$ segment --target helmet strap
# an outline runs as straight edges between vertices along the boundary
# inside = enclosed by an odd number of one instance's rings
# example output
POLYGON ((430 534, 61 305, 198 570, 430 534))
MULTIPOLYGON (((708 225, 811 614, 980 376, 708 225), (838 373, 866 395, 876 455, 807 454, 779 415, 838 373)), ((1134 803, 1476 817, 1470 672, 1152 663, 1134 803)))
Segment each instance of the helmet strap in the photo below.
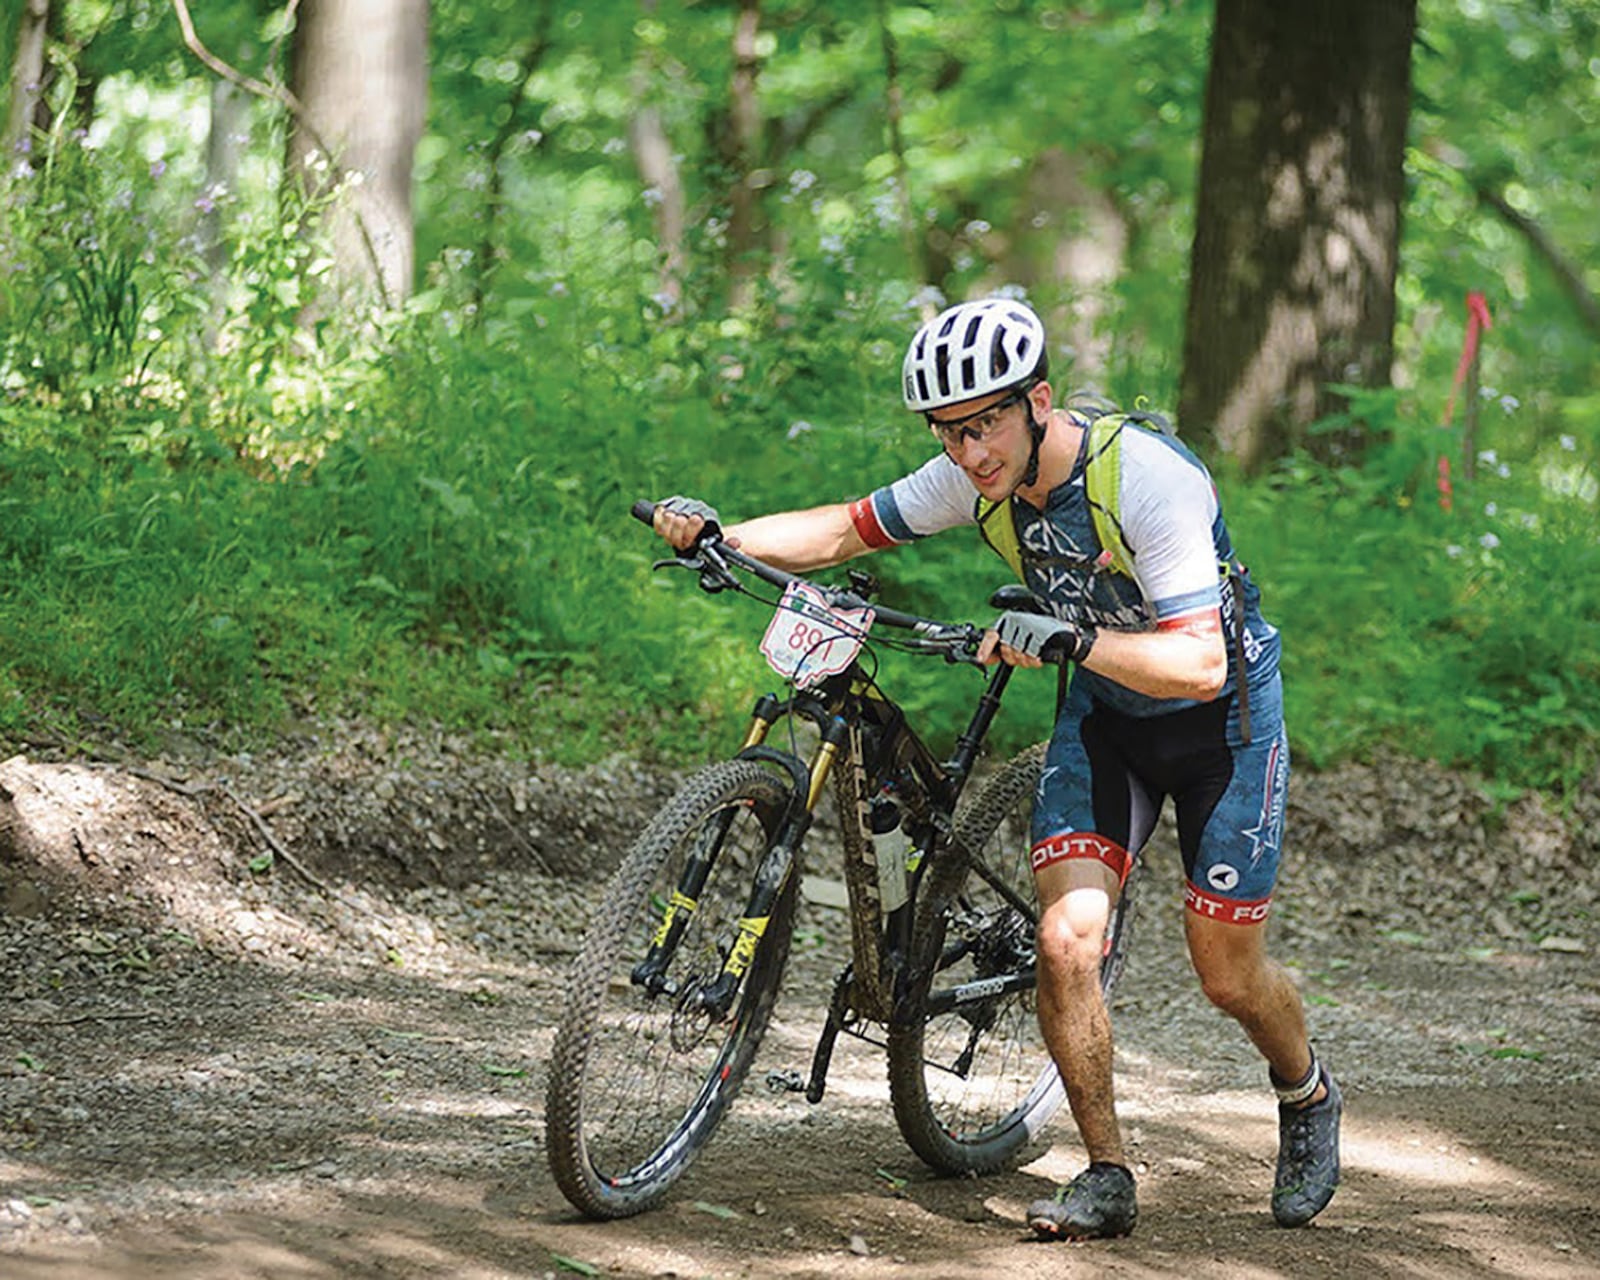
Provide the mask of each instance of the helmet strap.
POLYGON ((1031 449, 1027 467, 1019 483, 1018 488, 1032 486, 1037 482, 1039 469, 1041 447, 1047 430, 1047 424, 1039 422, 1035 416, 1032 400, 1024 400, 1027 409, 1031 442, 1031 449))

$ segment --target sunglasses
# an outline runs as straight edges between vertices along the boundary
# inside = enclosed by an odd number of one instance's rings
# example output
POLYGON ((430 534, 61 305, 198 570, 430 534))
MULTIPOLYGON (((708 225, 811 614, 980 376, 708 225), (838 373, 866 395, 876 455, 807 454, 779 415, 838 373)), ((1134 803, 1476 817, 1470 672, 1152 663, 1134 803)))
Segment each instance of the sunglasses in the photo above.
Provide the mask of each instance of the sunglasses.
POLYGON ((1031 386, 1017 389, 996 403, 974 413, 955 419, 936 419, 930 414, 925 415, 928 425, 947 450, 957 451, 967 439, 983 443, 992 438, 1003 426, 1001 419, 1010 408, 1025 400, 1031 390, 1031 386))

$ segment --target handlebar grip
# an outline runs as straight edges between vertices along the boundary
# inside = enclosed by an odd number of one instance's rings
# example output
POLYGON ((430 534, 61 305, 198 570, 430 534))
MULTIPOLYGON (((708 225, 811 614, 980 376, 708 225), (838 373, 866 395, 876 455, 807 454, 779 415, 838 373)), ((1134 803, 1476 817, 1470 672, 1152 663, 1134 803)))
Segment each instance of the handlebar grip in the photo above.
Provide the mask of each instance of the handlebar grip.
POLYGON ((1056 636, 1045 642, 1041 649, 1039 657, 1042 662, 1048 665, 1064 665, 1068 660, 1066 645, 1066 640, 1064 636, 1056 636))
MULTIPOLYGON (((642 523, 653 527, 653 516, 662 505, 648 500, 641 499, 634 502, 629 513, 642 523)), ((704 526, 695 539, 695 546, 700 546, 719 538, 721 534, 721 526, 715 518, 705 518, 704 526)))

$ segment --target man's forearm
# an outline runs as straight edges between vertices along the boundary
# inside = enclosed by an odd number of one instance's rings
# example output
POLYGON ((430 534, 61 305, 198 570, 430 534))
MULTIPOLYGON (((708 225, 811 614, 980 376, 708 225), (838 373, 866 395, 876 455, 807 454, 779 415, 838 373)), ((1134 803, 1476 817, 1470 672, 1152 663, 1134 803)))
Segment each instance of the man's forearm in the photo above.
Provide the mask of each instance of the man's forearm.
POLYGON ((726 536, 737 541, 741 550, 758 559, 791 572, 806 572, 838 564, 870 550, 856 531, 846 503, 804 510, 776 513, 735 524, 725 529, 726 536))

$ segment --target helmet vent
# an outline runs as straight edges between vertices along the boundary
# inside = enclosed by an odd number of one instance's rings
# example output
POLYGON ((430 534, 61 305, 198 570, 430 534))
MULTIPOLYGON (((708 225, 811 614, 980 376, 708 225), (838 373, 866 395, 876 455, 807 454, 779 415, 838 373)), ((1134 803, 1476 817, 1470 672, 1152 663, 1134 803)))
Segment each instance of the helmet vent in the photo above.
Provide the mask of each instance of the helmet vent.
POLYGON ((1003 335, 996 331, 991 344, 990 373, 992 377, 999 378, 1004 376, 1010 367, 1010 360, 1005 349, 1003 335))

